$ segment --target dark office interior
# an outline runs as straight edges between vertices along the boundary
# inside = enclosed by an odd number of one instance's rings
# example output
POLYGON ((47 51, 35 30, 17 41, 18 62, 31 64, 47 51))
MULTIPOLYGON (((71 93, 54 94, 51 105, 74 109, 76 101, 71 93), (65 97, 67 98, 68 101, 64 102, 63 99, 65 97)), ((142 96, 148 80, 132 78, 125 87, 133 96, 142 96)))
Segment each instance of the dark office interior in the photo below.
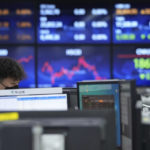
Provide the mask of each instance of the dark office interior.
POLYGON ((146 0, 44 0, 0 0, 0 58, 9 57, 14 59, 21 65, 28 76, 19 83, 19 89, 0 90, 0 150, 103 150, 150 150, 150 47, 150 1, 146 0))

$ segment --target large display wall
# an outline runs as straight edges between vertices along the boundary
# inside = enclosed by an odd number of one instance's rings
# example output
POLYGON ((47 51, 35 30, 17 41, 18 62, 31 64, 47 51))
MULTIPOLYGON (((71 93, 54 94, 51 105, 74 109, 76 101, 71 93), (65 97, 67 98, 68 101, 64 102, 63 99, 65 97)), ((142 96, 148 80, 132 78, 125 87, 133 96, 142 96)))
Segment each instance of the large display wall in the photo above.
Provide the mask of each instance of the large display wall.
POLYGON ((72 1, 74 2, 48 0, 28 1, 12 1, 9 6, 7 0, 5 2, 1 2, 0 9, 0 57, 9 56, 15 58, 22 64, 27 74, 28 78, 20 83, 20 87, 51 87, 55 86, 70 87, 75 87, 77 81, 86 80, 101 80, 114 78, 125 79, 136 79, 137 86, 150 86, 150 7, 150 3, 116 3, 112 3, 108 5, 108 3, 95 1, 86 3, 81 1, 72 1))

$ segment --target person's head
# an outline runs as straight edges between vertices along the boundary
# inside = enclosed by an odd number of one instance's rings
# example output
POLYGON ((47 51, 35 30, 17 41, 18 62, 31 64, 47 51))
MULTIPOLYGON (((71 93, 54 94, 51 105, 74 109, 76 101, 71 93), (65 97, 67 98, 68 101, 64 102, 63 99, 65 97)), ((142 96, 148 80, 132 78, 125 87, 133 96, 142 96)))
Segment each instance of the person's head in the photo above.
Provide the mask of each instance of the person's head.
POLYGON ((24 79, 26 76, 26 75, 22 66, 15 60, 11 58, 7 57, 0 57, 0 89, 6 89, 13 88, 17 88, 18 85, 20 81, 24 79))

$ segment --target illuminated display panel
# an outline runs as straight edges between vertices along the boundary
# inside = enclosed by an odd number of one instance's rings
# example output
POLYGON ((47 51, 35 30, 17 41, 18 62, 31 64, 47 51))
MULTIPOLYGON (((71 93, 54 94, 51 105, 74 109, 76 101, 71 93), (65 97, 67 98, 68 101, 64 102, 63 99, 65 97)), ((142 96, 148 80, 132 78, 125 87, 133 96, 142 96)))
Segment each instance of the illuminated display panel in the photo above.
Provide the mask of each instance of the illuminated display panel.
POLYGON ((90 43, 88 44, 95 43, 110 43, 110 17, 109 10, 105 4, 104 8, 103 5, 92 4, 74 3, 68 4, 70 3, 63 4, 63 5, 59 3, 52 3, 48 2, 50 3, 40 3, 38 7, 39 7, 38 15, 38 28, 37 26, 38 43, 44 44, 45 43, 90 43))
POLYGON ((24 95, 12 96, 14 95, 8 96, 4 96, 6 95, 0 96, 0 111, 55 111, 66 110, 68 109, 67 98, 67 94, 39 94, 33 95, 29 94, 31 95, 24 95))
POLYGON ((34 52, 34 48, 31 46, 6 46, 8 47, 4 46, 0 46, 0 57, 3 57, 8 56, 14 58, 20 63, 21 63, 27 75, 27 78, 21 81, 19 85, 20 88, 27 87, 25 88, 31 87, 35 87, 35 66, 34 68, 35 63, 34 52))
POLYGON ((32 4, 28 2, 20 3, 16 2, 18 3, 12 3, 8 5, 8 3, 1 3, 0 8, 0 44, 17 43, 15 44, 22 43, 34 43, 34 17, 33 4, 32 4))
POLYGON ((52 46, 46 47, 42 46, 38 48, 38 87, 53 87, 57 86, 64 87, 76 87, 76 82, 78 81, 94 79, 98 80, 111 78, 110 77, 110 54, 109 47, 107 46, 76 46, 52 46))
POLYGON ((113 68, 113 76, 114 78, 125 79, 136 79, 136 82, 137 86, 150 86, 150 47, 132 46, 114 46, 113 63, 114 61, 113 68))
POLYGON ((116 43, 149 43, 150 41, 150 6, 135 5, 132 5, 128 3, 124 3, 126 4, 116 4, 114 5, 115 9, 113 20, 113 42, 116 43))
POLYGON ((119 83, 117 82, 111 82, 99 81, 95 82, 89 81, 90 82, 86 81, 82 82, 78 82, 77 86, 78 92, 78 101, 80 110, 99 110, 103 109, 105 110, 114 109, 116 113, 116 143, 117 147, 120 147, 121 145, 120 120, 120 108, 119 89, 119 83))

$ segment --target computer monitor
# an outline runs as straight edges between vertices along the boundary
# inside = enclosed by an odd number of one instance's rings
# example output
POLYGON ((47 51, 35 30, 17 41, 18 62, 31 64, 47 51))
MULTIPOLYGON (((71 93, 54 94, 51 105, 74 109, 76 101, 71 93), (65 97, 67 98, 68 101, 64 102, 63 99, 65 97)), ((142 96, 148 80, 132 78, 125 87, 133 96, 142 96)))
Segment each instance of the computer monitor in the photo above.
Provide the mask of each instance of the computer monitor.
POLYGON ((116 113, 116 144, 119 149, 121 145, 121 133, 120 114, 120 105, 119 86, 119 81, 111 80, 101 80, 91 81, 93 80, 89 81, 77 82, 78 97, 78 101, 79 109, 82 110, 95 110, 106 109, 104 110, 114 109, 116 113))
POLYGON ((43 111, 62 110, 66 110, 68 109, 68 105, 67 94, 62 94, 62 88, 33 88, 31 89, 23 89, 5 90, 0 90, 0 111, 34 111, 39 110, 43 111))
MULTIPOLYGON (((123 80, 115 79, 111 79, 113 80, 98 81, 100 80, 89 81, 85 81, 78 83, 78 100, 80 109, 89 109, 91 110, 104 108, 107 109, 111 107, 112 107, 119 108, 119 110, 115 112, 118 113, 120 124, 117 122, 116 126, 119 126, 121 123, 120 132, 117 130, 120 135, 118 135, 118 138, 120 138, 120 146, 122 150, 130 149, 134 150, 138 149, 139 144, 137 139, 139 139, 138 131, 139 127, 139 118, 137 114, 136 116, 136 111, 135 107, 137 99, 136 86, 136 81, 134 80, 127 80, 121 79, 123 80), (118 95, 119 95, 118 101, 119 99, 118 106, 114 97, 114 100, 113 98, 113 91, 116 91, 115 90, 119 91, 118 95), (119 85, 119 90, 112 87, 114 86, 111 85, 119 85), (85 104, 86 101, 86 106, 85 104)), ((117 121, 117 117, 116 115, 116 119, 117 121)))
POLYGON ((20 150, 21 147, 23 147, 22 150, 38 150, 39 146, 43 150, 49 149, 54 150, 52 149, 59 150, 93 150, 91 149, 98 150, 115 150, 115 142, 116 144, 115 137, 115 114, 114 110, 102 110, 100 111, 70 111, 42 112, 18 112, 20 118, 18 121, 4 122, 0 123, 0 140, 2 144, 0 150, 7 150, 11 149, 20 150), (21 146, 25 144, 25 147, 21 146), (15 138, 14 136, 15 133, 15 138))

